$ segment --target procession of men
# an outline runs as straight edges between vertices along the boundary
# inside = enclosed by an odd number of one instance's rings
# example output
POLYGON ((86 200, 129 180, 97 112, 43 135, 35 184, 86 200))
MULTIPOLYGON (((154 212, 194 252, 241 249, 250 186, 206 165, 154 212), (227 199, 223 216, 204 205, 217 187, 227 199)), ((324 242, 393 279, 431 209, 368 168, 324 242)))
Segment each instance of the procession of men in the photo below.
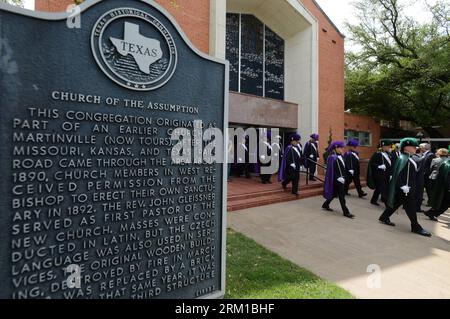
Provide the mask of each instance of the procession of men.
MULTIPOLYGON (((427 237, 431 237, 431 233, 423 228, 418 221, 417 213, 422 213, 432 221, 438 221, 438 217, 445 213, 450 208, 450 168, 449 149, 440 149, 436 152, 432 152, 431 145, 427 143, 420 143, 416 138, 405 138, 398 143, 388 140, 382 140, 377 151, 370 158, 367 171, 367 186, 374 191, 369 204, 376 206, 383 206, 383 212, 378 220, 381 224, 391 227, 396 227, 391 220, 392 215, 402 207, 411 223, 411 232, 427 237), (428 211, 423 210, 424 206, 428 206, 428 211)), ((287 192, 289 184, 291 192, 294 196, 299 196, 301 191, 300 182, 300 177, 303 173, 305 179, 312 181, 317 181, 317 167, 319 166, 320 154, 318 146, 319 134, 311 134, 307 142, 303 148, 300 134, 294 133, 289 136, 287 145, 283 148, 278 135, 273 141, 270 132, 263 135, 260 148, 265 148, 256 165, 260 171, 261 183, 266 184, 272 184, 272 174, 263 173, 263 169, 270 166, 270 158, 279 160, 278 180, 283 190, 287 192)), ((346 198, 349 194, 350 185, 353 183, 360 199, 364 198, 368 195, 363 189, 361 181, 361 161, 358 150, 360 144, 357 139, 349 139, 346 143, 342 141, 332 141, 325 153, 324 179, 323 196, 325 200, 321 209, 332 213, 331 202, 338 198, 344 218, 354 219, 355 215, 351 213, 346 202, 346 198)), ((244 158, 236 158, 238 176, 243 175, 250 179, 248 138, 244 138, 238 146, 244 149, 244 158)))

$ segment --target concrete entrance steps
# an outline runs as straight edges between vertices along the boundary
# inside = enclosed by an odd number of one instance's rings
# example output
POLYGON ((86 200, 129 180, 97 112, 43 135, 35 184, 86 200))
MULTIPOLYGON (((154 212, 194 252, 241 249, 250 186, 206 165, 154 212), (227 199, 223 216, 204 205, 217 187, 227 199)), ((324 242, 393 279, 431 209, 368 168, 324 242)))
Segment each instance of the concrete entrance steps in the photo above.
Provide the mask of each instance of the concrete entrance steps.
POLYGON ((285 192, 282 188, 281 184, 277 182, 277 177, 273 176, 272 178, 273 184, 262 184, 257 176, 250 179, 242 178, 232 178, 232 182, 228 182, 228 211, 234 211, 243 209, 256 207, 295 200, 315 196, 322 194, 323 185, 320 181, 314 182, 310 182, 308 186, 304 177, 302 176, 300 180, 300 197, 291 194, 291 187, 289 186, 285 192))
POLYGON ((285 192, 281 189, 274 191, 261 192, 250 194, 246 194, 233 196, 229 196, 227 206, 229 211, 235 211, 250 208, 268 205, 272 204, 297 200, 316 196, 321 195, 323 191, 323 187, 320 185, 315 185, 311 186, 303 186, 300 192, 300 197, 291 194, 291 188, 288 188, 285 192))
MULTIPOLYGON (((276 203, 287 202, 323 195, 323 183, 318 181, 316 182, 311 182, 307 186, 304 178, 301 178, 300 183, 300 196, 292 195, 290 185, 285 192, 282 188, 280 183, 276 182, 276 177, 272 178, 273 184, 261 184, 258 178, 254 177, 250 179, 240 178, 233 178, 232 182, 228 183, 228 196, 227 209, 229 212, 262 206, 269 205, 276 203)), ((350 188, 354 188, 353 184, 350 188)))

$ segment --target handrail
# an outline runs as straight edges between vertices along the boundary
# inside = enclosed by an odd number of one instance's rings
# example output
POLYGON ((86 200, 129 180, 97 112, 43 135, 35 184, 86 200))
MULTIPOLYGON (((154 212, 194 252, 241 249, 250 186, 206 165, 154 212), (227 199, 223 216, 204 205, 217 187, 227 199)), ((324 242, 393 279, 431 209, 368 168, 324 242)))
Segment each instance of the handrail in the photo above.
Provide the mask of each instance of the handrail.
MULTIPOLYGON (((323 165, 309 158, 306 158, 306 160, 317 165, 318 166, 322 168, 326 171, 327 170, 327 166, 325 165, 323 165)), ((309 168, 307 168, 306 173, 307 176, 306 181, 306 185, 309 185, 309 177, 310 173, 309 168)), ((316 176, 314 178, 322 182, 323 183, 325 183, 325 180, 323 180, 320 178, 316 176)))
MULTIPOLYGON (((309 185, 309 174, 310 176, 309 170, 305 171, 300 171, 300 174, 304 174, 306 177, 306 185, 309 185)), ((319 182, 325 183, 325 180, 324 180, 319 177, 315 176, 315 179, 321 181, 319 182)))
POLYGON ((327 166, 319 163, 315 161, 311 160, 313 159, 307 158, 307 160, 326 170, 327 170, 327 166))

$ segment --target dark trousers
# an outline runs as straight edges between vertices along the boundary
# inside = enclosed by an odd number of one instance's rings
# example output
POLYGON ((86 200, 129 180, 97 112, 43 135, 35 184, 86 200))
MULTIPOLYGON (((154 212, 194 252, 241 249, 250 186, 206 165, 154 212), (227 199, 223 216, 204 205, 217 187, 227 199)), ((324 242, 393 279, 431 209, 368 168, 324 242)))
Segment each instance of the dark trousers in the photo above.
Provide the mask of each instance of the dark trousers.
POLYGON ((290 183, 292 182, 292 192, 293 194, 297 194, 299 190, 299 181, 300 175, 299 177, 300 172, 292 169, 293 168, 289 168, 289 170, 285 180, 282 183, 283 187, 285 187, 290 183))
POLYGON ((349 210, 347 206, 346 207, 345 192, 345 187, 342 183, 336 182, 334 184, 334 197, 330 200, 326 200, 323 206, 329 208, 329 206, 334 199, 334 198, 338 197, 342 210, 344 214, 348 214, 349 210))
POLYGON ((428 213, 433 215, 436 217, 438 217, 446 212, 450 207, 450 193, 448 190, 447 192, 444 196, 441 206, 439 209, 431 209, 428 213))
POLYGON ((318 166, 314 163, 310 162, 308 164, 309 172, 310 176, 309 174, 309 179, 311 180, 315 180, 316 166, 318 166))
POLYGON ((361 195, 365 192, 363 192, 360 180, 360 176, 359 174, 355 175, 348 174, 346 177, 345 189, 345 193, 347 194, 351 183, 354 182, 356 188, 359 196, 360 195, 361 195))
POLYGON ((264 183, 270 182, 271 176, 270 174, 260 174, 261 180, 264 183))
POLYGON ((396 195, 394 207, 392 208, 387 207, 383 213, 380 217, 380 220, 385 221, 389 219, 402 205, 405 210, 407 215, 410 220, 411 224, 411 229, 414 231, 423 229, 418 222, 417 215, 417 202, 415 198, 414 193, 412 193, 407 196, 400 190, 398 194, 396 195))
POLYGON ((428 178, 426 178, 425 181, 425 188, 427 195, 428 199, 428 203, 427 203, 429 206, 429 201, 432 195, 432 193, 433 185, 434 181, 428 178))
POLYGON ((388 176, 387 178, 385 174, 380 174, 375 177, 375 179, 376 187, 373 194, 371 201, 373 203, 377 202, 381 194, 381 200, 386 203, 388 190, 389 183, 388 176))
POLYGON ((422 209, 423 198, 424 192, 424 181, 419 181, 417 185, 416 196, 416 205, 417 211, 423 210, 422 209))
POLYGON ((243 175, 244 174, 248 179, 250 176, 250 163, 240 163, 238 164, 237 165, 237 176, 239 177, 243 175))

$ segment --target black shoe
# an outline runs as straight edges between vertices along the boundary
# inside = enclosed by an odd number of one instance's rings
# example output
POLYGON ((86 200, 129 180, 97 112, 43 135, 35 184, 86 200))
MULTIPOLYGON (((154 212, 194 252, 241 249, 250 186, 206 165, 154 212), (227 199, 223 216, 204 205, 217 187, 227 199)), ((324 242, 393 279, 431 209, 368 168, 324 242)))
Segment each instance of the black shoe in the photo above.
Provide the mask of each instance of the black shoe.
POLYGON ((273 184, 273 182, 271 181, 267 181, 268 184, 273 184))
POLYGON ((384 219, 379 219, 379 221, 383 224, 388 226, 395 227, 396 225, 389 220, 391 219, 382 220, 384 219))
POLYGON ((380 204, 376 202, 371 201, 370 203, 375 206, 380 206, 380 204))
POLYGON ((413 233, 426 237, 432 237, 432 234, 427 231, 423 229, 418 229, 420 230, 412 230, 413 233))
POLYGON ((285 192, 287 189, 287 185, 283 184, 282 183, 282 187, 285 192))
POLYGON ((345 213, 344 216, 345 217, 352 219, 353 219, 356 217, 350 213, 345 213))
POLYGON ((332 212, 335 211, 328 206, 322 206, 322 210, 323 209, 327 211, 332 212))
POLYGON ((298 197, 300 196, 300 194, 298 191, 297 193, 293 192, 292 194, 298 197))
POLYGON ((425 212, 424 215, 426 216, 432 221, 438 222, 438 219, 433 215, 429 212, 425 212))
POLYGON ((368 194, 364 192, 360 194, 359 193, 359 198, 362 198, 367 196, 368 194))
POLYGON ((426 212, 422 209, 420 209, 416 211, 418 212, 416 213, 424 213, 426 212))
POLYGON ((346 193, 345 196, 350 196, 350 193, 346 193))
POLYGON ((310 181, 316 181, 316 178, 309 178, 310 181))
POLYGON ((265 181, 260 182, 263 184, 267 184, 267 182, 265 181))

